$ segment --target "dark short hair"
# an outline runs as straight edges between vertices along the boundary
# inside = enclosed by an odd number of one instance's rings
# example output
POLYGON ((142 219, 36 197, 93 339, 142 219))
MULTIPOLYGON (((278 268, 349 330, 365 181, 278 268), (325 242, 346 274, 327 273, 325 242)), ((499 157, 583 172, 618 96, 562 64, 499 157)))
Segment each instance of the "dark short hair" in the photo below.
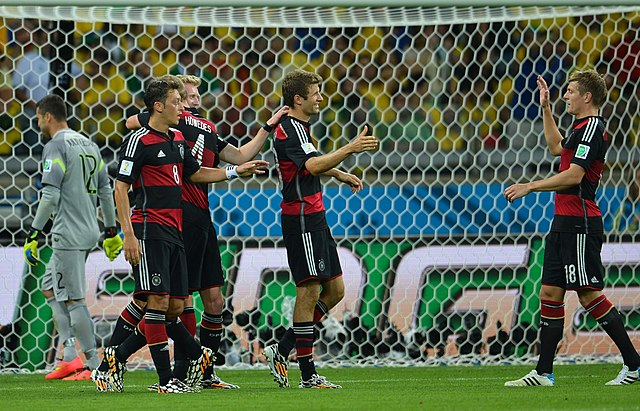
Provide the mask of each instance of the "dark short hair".
POLYGON ((607 96, 607 88, 605 80, 598 72, 593 69, 584 69, 580 70, 577 70, 571 73, 567 82, 576 82, 579 93, 582 95, 589 91, 592 95, 593 106, 600 108, 603 105, 607 96))
POLYGON ((155 79, 150 82, 144 92, 144 99, 145 105, 149 112, 153 113, 153 107, 155 102, 160 102, 165 103, 170 91, 176 90, 180 93, 181 97, 184 93, 184 86, 181 80, 174 76, 168 75, 155 79))
POLYGON ((314 84, 321 84, 323 79, 320 75, 302 70, 298 69, 285 75, 282 85, 283 104, 293 107, 294 103, 294 98, 297 94, 306 99, 308 97, 309 87, 314 84))
POLYGON ((55 120, 60 121, 67 121, 67 112, 66 105, 64 101, 60 96, 55 94, 51 94, 44 97, 36 103, 36 110, 39 110, 41 115, 48 113, 52 115, 55 120))

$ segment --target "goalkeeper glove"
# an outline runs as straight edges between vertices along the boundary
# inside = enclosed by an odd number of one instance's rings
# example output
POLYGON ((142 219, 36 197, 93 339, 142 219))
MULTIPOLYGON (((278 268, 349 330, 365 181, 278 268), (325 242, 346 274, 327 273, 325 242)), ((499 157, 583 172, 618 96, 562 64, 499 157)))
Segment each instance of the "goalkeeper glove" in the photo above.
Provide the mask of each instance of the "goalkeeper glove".
POLYGON ((111 262, 119 255, 122 250, 123 246, 123 241, 121 236, 117 235, 116 228, 114 227, 110 227, 105 229, 105 238, 103 242, 103 247, 106 255, 111 262))
POLYGON ((39 230, 31 229, 25 241, 24 248, 24 254, 26 262, 31 266, 35 266, 41 262, 38 256, 38 237, 40 233, 39 230))

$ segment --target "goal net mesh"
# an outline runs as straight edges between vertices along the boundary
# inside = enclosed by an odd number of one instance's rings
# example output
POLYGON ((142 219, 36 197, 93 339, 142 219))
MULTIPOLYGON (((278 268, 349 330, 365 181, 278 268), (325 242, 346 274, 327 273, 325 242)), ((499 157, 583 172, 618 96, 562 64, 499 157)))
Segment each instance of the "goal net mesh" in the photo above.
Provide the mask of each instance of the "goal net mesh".
MULTIPOLYGON (((640 247, 638 225, 640 172, 640 86, 640 7, 327 8, 161 7, 0 7, 0 14, 0 177, 3 196, 0 200, 0 282, 1 366, 40 370, 53 363, 59 343, 50 311, 38 288, 44 269, 25 266, 21 247, 37 206, 43 142, 35 123, 34 101, 57 88, 69 103, 71 125, 99 144, 113 178, 116 166, 116 153, 126 134, 124 118, 143 109, 142 91, 148 79, 165 74, 192 73, 202 78, 202 113, 213 121, 223 139, 238 146, 246 142, 281 104, 280 88, 283 75, 296 67, 316 72, 324 78, 322 110, 310 128, 321 152, 330 152, 354 138, 366 125, 382 144, 378 152, 353 156, 342 167, 362 177, 366 188, 356 195, 334 181, 325 181, 324 194, 328 220, 337 242, 346 286, 345 298, 318 327, 315 355, 328 365, 528 362, 538 353, 539 293, 544 243, 553 215, 552 193, 536 193, 510 205, 501 194, 507 184, 548 177, 556 172, 559 163, 545 148, 535 77, 542 74, 550 86, 554 112, 562 131, 572 123, 561 98, 568 74, 576 67, 594 67, 605 76, 610 92, 602 111, 612 141, 598 198, 607 234, 602 256, 606 271, 605 292, 619 310, 637 348, 640 344, 640 247)), ((275 172, 268 176, 215 184, 210 191, 211 217, 219 235, 223 267, 229 283, 224 287, 226 332, 221 349, 226 365, 260 364, 260 351, 291 326, 296 287, 290 279, 279 219, 280 194, 275 172)), ((86 260, 87 302, 95 322, 99 346, 105 344, 120 311, 130 299, 134 281, 122 255, 111 264, 98 248, 86 260)), ((565 335, 559 347, 560 359, 588 361, 618 360, 616 348, 571 293, 567 295, 565 335)), ((149 356, 144 349, 130 364, 149 364, 149 356)), ((259 156, 274 163, 269 143, 259 156)), ((196 296, 198 319, 203 306, 196 296)))

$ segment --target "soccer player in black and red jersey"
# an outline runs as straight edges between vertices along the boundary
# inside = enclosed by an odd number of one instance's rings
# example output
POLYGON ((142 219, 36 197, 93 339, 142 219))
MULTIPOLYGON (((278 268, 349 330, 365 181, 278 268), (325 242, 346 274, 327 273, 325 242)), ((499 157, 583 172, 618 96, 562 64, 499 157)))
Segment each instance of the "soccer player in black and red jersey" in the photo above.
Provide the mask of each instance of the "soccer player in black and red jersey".
POLYGON ((562 338, 564 326, 564 298, 567 290, 576 290, 580 303, 608 334, 622 354, 624 365, 617 377, 605 385, 625 385, 637 382, 640 359, 626 331, 619 312, 602 292, 604 285, 604 268, 601 261, 601 250, 603 242, 603 223, 600 209, 594 199, 603 172, 606 153, 609 143, 603 118, 599 116, 599 109, 605 102, 607 91, 604 79, 594 70, 580 70, 571 74, 564 97, 568 111, 575 119, 567 137, 563 138, 553 117, 547 83, 540 75, 537 80, 543 117, 545 139, 551 153, 561 158, 559 173, 549 178, 522 184, 511 185, 503 193, 510 203, 535 191, 555 191, 555 213, 550 232, 546 237, 544 261, 540 299, 541 305, 540 354, 536 368, 522 378, 504 383, 507 387, 530 386, 554 386, 553 362, 558 344, 562 338))
POLYGON ((288 355, 295 345, 301 376, 300 388, 342 388, 317 374, 312 356, 314 337, 314 325, 344 297, 344 285, 336 244, 328 228, 322 197, 320 175, 332 177, 349 185, 354 194, 364 188, 361 180, 354 175, 334 168, 354 153, 376 150, 379 144, 375 137, 367 135, 367 127, 351 142, 331 153, 320 156, 310 133, 310 117, 319 113, 320 104, 323 100, 320 90, 322 79, 319 75, 301 70, 296 70, 285 75, 282 86, 284 104, 290 107, 289 115, 283 118, 275 131, 274 146, 282 189, 282 230, 290 268, 296 285, 296 298, 293 317, 293 328, 287 331, 279 343, 265 348, 264 355, 276 382, 282 387, 288 387, 288 355))
MULTIPOLYGON (((223 332, 223 321, 222 314, 224 303, 221 289, 225 281, 216 232, 211 222, 209 202, 209 184, 196 184, 185 181, 183 187, 183 234, 185 250, 187 258, 189 296, 186 300, 184 311, 179 317, 193 336, 196 332, 196 320, 191 296, 192 292, 199 292, 204 308, 200 328, 200 341, 202 345, 211 349, 215 355, 219 348, 223 332)), ((270 133, 269 130, 278 124, 282 116, 288 112, 288 107, 283 107, 268 120, 265 127, 261 128, 253 139, 240 147, 229 144, 219 137, 214 124, 201 116, 198 110, 200 103, 200 94, 198 90, 202 79, 192 75, 176 75, 185 85, 185 107, 176 128, 181 131, 195 159, 203 167, 218 167, 220 160, 233 164, 242 164, 254 158, 259 152, 270 133)), ((202 388, 234 389, 239 386, 222 381, 211 366, 206 370, 202 384, 202 388)), ((174 353, 175 366, 174 375, 183 381, 185 377, 189 362, 180 346, 176 345, 174 353)), ((130 117, 125 125, 131 129, 148 126, 149 112, 144 112, 130 117)), ((144 303, 137 300, 129 309, 140 311, 144 303)))
MULTIPOLYGON (((200 346, 177 318, 182 311, 188 293, 185 256, 182 234, 182 179, 187 178, 193 183, 209 183, 230 179, 230 170, 201 167, 192 155, 182 133, 172 127, 178 124, 182 114, 184 85, 178 78, 165 76, 160 80, 152 81, 145 91, 145 103, 151 115, 148 126, 131 134, 120 149, 120 162, 115 191, 115 200, 124 237, 124 256, 133 267, 135 282, 135 297, 146 302, 146 313, 137 326, 137 331, 116 347, 105 347, 104 358, 109 371, 97 369, 91 374, 99 391, 123 391, 123 377, 126 359, 147 344, 159 376, 158 393, 190 392, 199 387, 203 369, 211 364, 212 350, 200 346), (182 346, 191 360, 185 384, 173 376, 170 364, 168 336, 182 346), (129 188, 133 188, 135 207, 130 215, 129 188)), ((256 160, 237 167, 231 171, 235 176, 262 174, 268 163, 256 160)))

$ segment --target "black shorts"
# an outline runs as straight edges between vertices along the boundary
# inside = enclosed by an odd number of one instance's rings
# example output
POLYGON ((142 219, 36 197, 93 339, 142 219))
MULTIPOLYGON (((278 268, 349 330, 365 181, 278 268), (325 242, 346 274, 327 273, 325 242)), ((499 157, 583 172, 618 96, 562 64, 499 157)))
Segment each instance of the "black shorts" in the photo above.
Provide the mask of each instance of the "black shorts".
POLYGON ((342 275, 342 270, 338 256, 336 244, 328 228, 320 231, 315 231, 302 234, 283 234, 284 241, 287 252, 288 261, 296 286, 310 280, 319 280, 322 282, 327 281, 342 275))
POLYGON ((601 251, 603 240, 603 234, 583 234, 559 232, 550 232, 546 238, 542 281, 543 285, 557 286, 566 290, 591 289, 596 290, 602 290, 604 286, 604 269, 601 259, 601 251))
POLYGON ((210 223, 207 227, 203 227, 196 224, 192 224, 185 221, 183 225, 183 234, 185 250, 187 258, 188 278, 188 288, 190 293, 211 288, 223 286, 225 281, 221 264, 221 257, 215 230, 210 223))
POLYGON ((135 286, 134 297, 146 301, 146 295, 169 295, 174 298, 184 298, 188 297, 187 284, 187 268, 185 252, 183 246, 171 242, 159 240, 139 240, 142 253, 140 263, 132 268, 135 279, 135 286))

